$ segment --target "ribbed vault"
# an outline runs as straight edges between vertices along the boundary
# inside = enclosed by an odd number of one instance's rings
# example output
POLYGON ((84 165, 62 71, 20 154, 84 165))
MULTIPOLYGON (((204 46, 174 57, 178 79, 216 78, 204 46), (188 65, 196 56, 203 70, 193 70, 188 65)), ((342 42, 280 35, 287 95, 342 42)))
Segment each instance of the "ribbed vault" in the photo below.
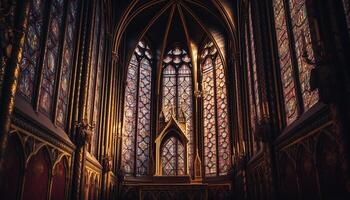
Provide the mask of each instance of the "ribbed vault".
POLYGON ((158 59, 161 58, 166 50, 176 44, 182 44, 183 48, 191 53, 191 46, 200 47, 206 39, 212 40, 221 52, 223 58, 225 58, 225 48, 227 48, 228 42, 235 48, 236 44, 236 30, 233 13, 235 13, 233 4, 225 0, 207 0, 203 1, 197 0, 153 0, 149 1, 131 0, 125 0, 115 4, 118 21, 115 30, 113 42, 113 49, 120 57, 124 66, 130 59, 132 53, 138 42, 142 39, 147 40, 158 59))

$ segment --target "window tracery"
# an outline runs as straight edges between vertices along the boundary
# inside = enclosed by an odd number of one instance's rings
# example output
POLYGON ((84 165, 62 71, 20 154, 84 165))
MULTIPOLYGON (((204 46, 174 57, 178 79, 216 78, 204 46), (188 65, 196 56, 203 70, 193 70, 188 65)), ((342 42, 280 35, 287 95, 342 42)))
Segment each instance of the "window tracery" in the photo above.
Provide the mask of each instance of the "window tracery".
POLYGON ((122 148, 122 161, 123 167, 127 175, 135 174, 136 176, 147 175, 149 170, 149 149, 151 137, 150 133, 151 129, 151 100, 152 78, 152 71, 151 62, 152 56, 150 48, 143 42, 139 42, 130 61, 128 68, 125 92, 124 119, 124 126, 122 148))
POLYGON ((165 141, 161 151, 162 155, 162 174, 167 176, 184 175, 185 173, 185 158, 184 153, 185 153, 183 144, 176 138, 175 137, 171 137, 165 141))
POLYGON ((279 57, 281 76, 282 81, 287 125, 288 125, 295 121, 302 111, 306 112, 308 110, 315 104, 318 102, 318 95, 317 91, 311 91, 310 88, 309 82, 312 66, 306 63, 302 57, 303 52, 306 50, 311 60, 314 56, 313 53, 311 37, 306 8, 305 1, 290 0, 286 6, 284 0, 274 0, 273 5, 274 15, 279 57), (294 66, 292 58, 295 58, 297 66, 294 66), (291 31, 289 35, 288 30, 292 30, 291 31), (290 27, 288 21, 290 21, 290 27))
POLYGON ((193 158, 194 153, 193 142, 194 138, 193 133, 193 99, 192 76, 191 59, 187 52, 179 47, 175 47, 168 52, 163 60, 162 85, 162 109, 164 113, 166 120, 168 121, 173 113, 177 119, 183 114, 185 115, 187 128, 187 135, 189 139, 189 145, 188 143, 189 151, 188 155, 189 157, 189 168, 192 172, 193 158))
POLYGON ((68 4, 67 25, 67 29, 65 35, 63 51, 62 56, 63 56, 61 70, 60 85, 59 90, 59 94, 57 106, 57 112, 56 116, 57 124, 64 128, 65 128, 67 111, 68 104, 69 88, 69 84, 70 80, 74 54, 75 40, 75 33, 77 28, 78 2, 77 0, 70 0, 68 4))
POLYGON ((202 61, 202 77, 203 99, 203 115, 204 137, 204 153, 205 175, 207 176, 226 175, 231 164, 230 139, 229 132, 227 100, 226 82, 225 71, 220 57, 216 48, 212 42, 209 42, 204 48, 201 55, 202 61))
POLYGON ((54 93, 56 81, 56 74, 58 69, 59 59, 59 43, 61 40, 63 33, 61 28, 63 24, 64 10, 64 0, 54 0, 51 6, 49 27, 48 38, 46 42, 46 49, 44 57, 42 78, 41 83, 40 95, 39 106, 41 111, 45 114, 49 116, 52 114, 53 102, 54 93))
POLYGON ((45 0, 36 0, 31 2, 30 6, 29 17, 29 24, 26 39, 23 50, 23 56, 22 61, 20 66, 21 70, 21 74, 19 80, 19 86, 18 90, 19 94, 23 97, 28 101, 31 102, 33 97, 34 87, 36 73, 40 56, 40 45, 42 41, 44 17, 45 6, 46 2, 45 0))

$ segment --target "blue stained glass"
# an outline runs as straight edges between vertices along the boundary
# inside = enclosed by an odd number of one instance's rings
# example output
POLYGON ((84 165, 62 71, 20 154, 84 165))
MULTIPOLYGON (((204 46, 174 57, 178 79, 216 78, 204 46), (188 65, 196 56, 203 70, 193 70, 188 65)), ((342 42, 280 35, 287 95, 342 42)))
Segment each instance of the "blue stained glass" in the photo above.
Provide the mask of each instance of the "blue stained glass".
POLYGON ((151 110, 152 72, 151 61, 149 60, 152 56, 148 46, 144 42, 140 42, 133 55, 129 64, 128 68, 125 92, 124 115, 124 127, 122 139, 122 165, 127 175, 136 174, 136 176, 141 176, 149 174, 149 160, 150 155, 149 151, 151 142, 151 110))
POLYGON ((56 117, 58 125, 64 128, 66 120, 68 100, 69 85, 73 63, 74 50, 75 44, 75 38, 73 33, 76 31, 77 27, 78 0, 70 0, 68 4, 67 23, 67 28, 65 37, 64 41, 63 54, 63 59, 61 68, 61 76, 59 92, 57 112, 57 116, 56 117))
POLYGON ((40 56, 40 45, 42 36, 44 19, 44 12, 46 1, 44 0, 36 0, 31 2, 29 16, 29 25, 27 34, 26 39, 23 50, 23 56, 20 68, 21 68, 21 73, 19 79, 19 86, 18 90, 19 94, 29 101, 31 101, 33 96, 33 88, 34 84, 35 74, 37 70, 38 61, 40 56))
POLYGON ((54 94, 55 79, 57 71, 58 65, 57 67, 58 61, 59 47, 59 43, 63 34, 61 29, 63 20, 64 6, 64 0, 54 0, 51 7, 50 17, 49 30, 47 42, 46 47, 47 48, 44 56, 43 69, 42 79, 40 93, 40 98, 39 102, 40 110, 45 114, 50 115, 52 111, 53 96, 54 94))

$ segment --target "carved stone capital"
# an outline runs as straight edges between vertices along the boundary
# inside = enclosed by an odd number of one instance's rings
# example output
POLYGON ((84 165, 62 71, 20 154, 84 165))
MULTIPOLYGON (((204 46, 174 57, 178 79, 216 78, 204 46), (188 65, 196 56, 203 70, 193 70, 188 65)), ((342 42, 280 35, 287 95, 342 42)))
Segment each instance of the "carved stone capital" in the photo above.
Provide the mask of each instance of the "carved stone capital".
POLYGON ((78 147, 83 147, 83 146, 91 141, 92 132, 94 127, 94 126, 87 123, 87 120, 83 120, 83 122, 76 123, 76 145, 80 146, 78 147))
POLYGON ((103 170, 106 174, 107 173, 111 171, 113 166, 112 157, 107 155, 107 157, 106 155, 103 159, 103 170))

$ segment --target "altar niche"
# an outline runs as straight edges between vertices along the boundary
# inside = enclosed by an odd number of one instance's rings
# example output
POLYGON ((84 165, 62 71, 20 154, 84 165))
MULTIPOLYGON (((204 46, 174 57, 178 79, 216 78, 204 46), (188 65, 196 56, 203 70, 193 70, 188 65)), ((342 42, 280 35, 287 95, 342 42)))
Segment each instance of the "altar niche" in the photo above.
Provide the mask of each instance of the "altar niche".
MULTIPOLYGON (((188 157, 188 144, 189 140, 186 133, 187 129, 185 116, 182 111, 182 115, 176 120, 173 114, 167 122, 164 120, 166 119, 160 120, 160 133, 157 137, 155 141, 156 147, 156 168, 154 176, 155 181, 162 182, 163 180, 167 182, 190 182, 189 170, 188 157)), ((160 116, 161 118, 164 116, 161 112, 160 116)))

